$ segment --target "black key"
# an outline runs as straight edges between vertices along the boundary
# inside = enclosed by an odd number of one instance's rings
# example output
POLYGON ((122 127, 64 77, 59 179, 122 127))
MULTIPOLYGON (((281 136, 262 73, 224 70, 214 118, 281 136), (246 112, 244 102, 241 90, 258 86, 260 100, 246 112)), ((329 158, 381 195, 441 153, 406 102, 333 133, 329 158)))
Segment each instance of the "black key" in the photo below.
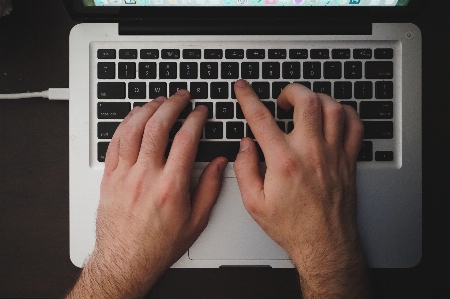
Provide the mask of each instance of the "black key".
POLYGON ((218 63, 216 62, 201 62, 200 65, 200 78, 203 79, 217 79, 218 77, 218 63))
POLYGON ((282 65, 282 69, 283 79, 299 79, 300 77, 300 71, 301 69, 300 62, 283 62, 282 65))
POLYGON ((210 86, 210 95, 211 99, 228 99, 228 83, 226 82, 212 82, 210 86))
POLYGON ((293 121, 289 121, 287 125, 287 132, 285 133, 289 133, 293 131, 294 127, 294 123, 293 121))
POLYGON ((180 65, 180 78, 183 79, 197 79, 198 77, 198 66, 197 62, 181 62, 180 65))
POLYGON ((257 62, 243 62, 241 65, 241 78, 246 79, 258 79, 259 77, 259 63, 257 62))
POLYGON ((393 102, 387 101, 374 102, 370 101, 371 102, 365 101, 367 102, 361 102, 360 105, 360 117, 363 119, 392 119, 393 117, 393 102))
POLYGON ((378 161, 393 161, 394 159, 394 153, 391 151, 376 151, 375 154, 375 160, 378 161))
POLYGON ((136 77, 136 64, 133 62, 119 62, 118 65, 118 78, 123 79, 135 79, 136 77))
POLYGON ((260 99, 269 99, 270 97, 270 83, 268 82, 252 82, 251 84, 253 89, 260 99))
POLYGON ((209 162, 216 158, 221 156, 226 157, 229 162, 234 162, 239 151, 240 141, 200 141, 198 147, 196 159, 195 162, 209 162))
POLYGON ((109 145, 109 142, 98 142, 97 149, 97 160, 100 162, 105 162, 106 157, 106 153, 109 145))
POLYGON ((375 49, 374 54, 375 59, 393 59, 394 54, 392 48, 378 48, 380 49, 375 49))
POLYGON ((353 58, 356 59, 371 59, 372 57, 372 49, 354 49, 353 52, 353 58))
POLYGON ((355 82, 354 87, 354 95, 356 99, 371 99, 373 96, 373 86, 372 82, 368 81, 358 81, 360 82, 355 82))
POLYGON ((247 59, 264 59, 265 57, 265 49, 247 49, 246 51, 246 55, 247 59))
POLYGON ((201 57, 201 50, 199 49, 183 49, 183 58, 186 59, 200 59, 201 57))
POLYGON ((306 79, 320 79, 321 77, 321 63, 319 62, 304 62, 303 65, 303 77, 306 79))
POLYGON ((393 137, 393 122, 391 121, 363 121, 363 123, 365 130, 364 135, 364 139, 392 139, 393 137))
POLYGON ((324 78, 327 79, 341 79, 342 77, 342 63, 340 62, 334 61, 332 62, 325 62, 324 65, 324 78))
POLYGON ((225 58, 228 59, 243 59, 244 57, 244 50, 242 49, 226 49, 225 52, 225 58))
POLYGON ((223 57, 223 50, 221 49, 205 49, 204 52, 204 58, 207 59, 222 59, 223 57))
POLYGON ((328 49, 314 49, 310 50, 310 55, 311 59, 328 59, 330 58, 330 54, 328 49))
POLYGON ((280 77, 280 63, 278 62, 263 62, 262 65, 262 78, 265 79, 279 79, 280 77))
POLYGON ((350 82, 335 82, 334 85, 334 98, 337 99, 351 99, 353 95, 352 94, 352 83, 350 82))
POLYGON ((110 139, 113 137, 114 133, 119 125, 121 123, 119 122, 99 122, 97 125, 97 135, 98 139, 110 139))
POLYGON ((135 49, 120 49, 119 52, 119 59, 137 59, 137 50, 135 49))
POLYGON ((100 79, 115 79, 115 63, 113 62, 99 62, 97 65, 97 78, 100 79))
POLYGON ((217 102, 216 105, 216 119, 233 119, 234 117, 234 103, 232 102, 217 102))
POLYGON ((275 103, 271 101, 262 101, 262 102, 270 112, 275 119, 275 103))
POLYGON ((335 59, 350 59, 351 54, 350 49, 333 49, 332 52, 332 58, 335 59))
POLYGON ((100 59, 115 59, 116 57, 116 50, 114 49, 98 49, 97 54, 97 58, 100 59))
POLYGON ((277 99, 281 93, 284 88, 291 83, 289 82, 283 81, 285 82, 273 82, 272 85, 272 97, 273 99, 277 99))
POLYGON ((176 121, 173 126, 169 132, 169 139, 174 139, 179 130, 180 130, 182 126, 182 122, 178 121, 176 121))
POLYGON ((359 153, 357 160, 360 161, 372 161, 373 159, 373 142, 369 141, 363 141, 362 146, 359 153))
POLYGON ((242 139, 244 136, 244 123, 242 122, 227 122, 226 125, 226 138, 229 139, 242 139))
POLYGON ((206 122, 205 127, 205 138, 208 139, 222 139, 223 137, 223 122, 206 122))
POLYGON ((212 119, 213 117, 213 103, 211 102, 196 102, 195 105, 195 107, 202 105, 206 106, 208 109, 208 119, 212 119))
POLYGON ((221 65, 221 78, 224 79, 238 79, 239 77, 239 63, 237 62, 222 62, 221 65))
POLYGON ((344 75, 345 79, 361 79, 362 77, 362 62, 358 61, 351 61, 349 62, 345 62, 344 65, 344 75))
POLYGON ((331 82, 323 81, 321 82, 314 82, 313 87, 313 91, 316 92, 323 93, 328 95, 331 96, 331 82))
POLYGON ((161 50, 161 58, 164 59, 179 59, 180 57, 180 50, 178 49, 165 49, 161 50))
POLYGON ((239 103, 236 102, 236 118, 239 119, 245 119, 242 109, 239 103))
POLYGON ((128 98, 131 99, 145 99, 146 97, 146 83, 144 82, 130 82, 128 85, 128 98))
POLYGON ((154 99, 160 96, 168 97, 167 96, 167 83, 163 82, 150 82, 149 85, 149 97, 150 99, 154 99))
POLYGON ((126 117, 131 110, 131 104, 127 102, 99 102, 101 103, 97 103, 97 118, 102 119, 122 119, 126 117))
POLYGON ((143 59, 158 59, 159 57, 159 50, 157 49, 141 49, 140 52, 140 58, 143 59))
POLYGON ((249 126, 247 122, 246 127, 246 137, 248 137, 254 139, 255 139, 255 137, 251 130, 250 126, 249 126))
POLYGON ((169 97, 175 94, 178 90, 182 89, 187 90, 187 82, 170 82, 169 85, 169 97))
POLYGON ((378 99, 393 99, 393 82, 391 81, 381 81, 375 83, 375 97, 378 99))
POLYGON ((357 102, 355 101, 340 101, 340 104, 344 105, 348 105, 354 108, 356 112, 357 110, 357 102))
POLYGON ((293 119, 293 108, 289 110, 285 110, 277 106, 277 118, 280 119, 293 119))
POLYGON ((97 95, 98 99, 125 99, 126 95, 126 84, 123 82, 101 82, 97 83, 97 95))
POLYGON ((269 49, 268 52, 268 58, 271 59, 285 59, 287 54, 286 49, 269 49))
POLYGON ((365 77, 368 79, 392 79, 393 77, 393 62, 391 61, 370 61, 365 63, 365 77))
POLYGON ((133 104, 133 108, 137 106, 141 107, 145 105, 146 104, 148 103, 146 102, 134 102, 133 104))
POLYGON ((159 78, 164 79, 176 79, 177 77, 177 63, 175 62, 161 62, 159 65, 159 78))
POLYGON ((156 67, 157 69, 156 62, 140 62, 139 65, 139 78, 142 79, 155 79, 157 78, 157 74, 156 67))
POLYGON ((188 116, 192 111, 192 104, 190 101, 182 111, 178 117, 178 119, 186 119, 188 116))
POLYGON ((289 58, 292 59, 307 59, 308 57, 308 50, 306 49, 290 49, 289 52, 289 58))
POLYGON ((293 83, 296 83, 301 84, 310 89, 311 89, 311 82, 305 81, 296 81, 293 83))
POLYGON ((207 99, 208 97, 208 86, 207 82, 191 82, 190 85, 190 89, 191 99, 207 99))

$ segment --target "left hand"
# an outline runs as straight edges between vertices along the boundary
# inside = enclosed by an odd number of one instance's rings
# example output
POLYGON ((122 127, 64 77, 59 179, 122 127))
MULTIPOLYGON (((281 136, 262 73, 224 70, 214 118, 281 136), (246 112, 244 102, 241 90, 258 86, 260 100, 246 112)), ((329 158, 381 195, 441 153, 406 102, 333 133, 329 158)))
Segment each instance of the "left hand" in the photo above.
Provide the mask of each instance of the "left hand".
POLYGON ((222 157, 216 158, 205 168, 194 194, 189 193, 191 173, 196 154, 197 146, 208 114, 207 107, 198 106, 188 117, 174 139, 169 156, 165 159, 165 153, 170 131, 178 116, 190 99, 188 91, 181 90, 168 99, 161 97, 141 107, 135 107, 119 126, 110 143, 106 157, 104 174, 101 186, 101 195, 97 218, 97 238, 94 252, 87 264, 88 270, 110 282, 118 293, 112 293, 115 298, 133 298, 145 295, 161 274, 182 256, 195 241, 207 225, 210 213, 218 197, 221 187, 224 169, 227 163, 226 159, 222 157))

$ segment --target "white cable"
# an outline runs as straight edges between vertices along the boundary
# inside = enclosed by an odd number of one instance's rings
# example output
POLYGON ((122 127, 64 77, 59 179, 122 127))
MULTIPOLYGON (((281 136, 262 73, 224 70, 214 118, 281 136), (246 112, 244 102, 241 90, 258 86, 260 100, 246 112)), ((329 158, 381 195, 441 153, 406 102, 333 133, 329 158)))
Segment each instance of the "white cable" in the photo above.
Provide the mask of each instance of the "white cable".
POLYGON ((50 100, 69 100, 69 89, 67 88, 51 88, 45 91, 28 93, 6 94, 0 94, 0 99, 14 99, 35 98, 46 98, 50 100))

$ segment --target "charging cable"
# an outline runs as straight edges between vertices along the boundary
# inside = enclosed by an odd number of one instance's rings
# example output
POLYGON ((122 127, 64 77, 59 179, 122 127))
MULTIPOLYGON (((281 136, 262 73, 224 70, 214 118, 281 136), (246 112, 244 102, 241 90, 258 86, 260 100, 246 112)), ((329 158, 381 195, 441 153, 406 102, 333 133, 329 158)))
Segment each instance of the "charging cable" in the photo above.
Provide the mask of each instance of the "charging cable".
POLYGON ((37 97, 42 98, 46 98, 50 100, 69 100, 69 88, 49 88, 48 90, 39 92, 26 93, 6 94, 0 94, 0 99, 14 99, 35 98, 37 97))

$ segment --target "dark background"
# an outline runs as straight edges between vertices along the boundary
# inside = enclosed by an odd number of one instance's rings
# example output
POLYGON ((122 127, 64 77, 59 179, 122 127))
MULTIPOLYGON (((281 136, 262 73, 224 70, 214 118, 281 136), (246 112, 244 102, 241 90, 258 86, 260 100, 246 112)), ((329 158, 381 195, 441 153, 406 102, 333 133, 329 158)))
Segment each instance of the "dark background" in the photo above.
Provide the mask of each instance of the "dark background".
MULTIPOLYGON (((0 298, 61 298, 75 281, 80 270, 72 264, 69 258, 69 235, 68 102, 38 99, 0 100, 0 298)), ((450 152, 450 98, 448 94, 450 78, 450 0, 431 1, 416 23, 422 29, 423 39, 423 261, 414 269, 370 269, 371 280, 376 298, 450 298, 450 269, 449 258, 450 222, 447 193, 450 181, 448 156, 450 152)), ((68 16, 59 0, 35 1, 16 1, 11 16, 0 18, 0 93, 13 93, 45 90, 51 87, 68 87, 68 39, 70 30, 75 24, 68 16)), ((160 280, 150 293, 148 298, 300 298, 296 272, 292 269, 254 269, 170 269, 160 280)))

